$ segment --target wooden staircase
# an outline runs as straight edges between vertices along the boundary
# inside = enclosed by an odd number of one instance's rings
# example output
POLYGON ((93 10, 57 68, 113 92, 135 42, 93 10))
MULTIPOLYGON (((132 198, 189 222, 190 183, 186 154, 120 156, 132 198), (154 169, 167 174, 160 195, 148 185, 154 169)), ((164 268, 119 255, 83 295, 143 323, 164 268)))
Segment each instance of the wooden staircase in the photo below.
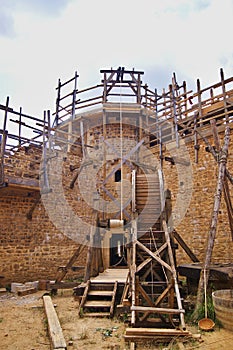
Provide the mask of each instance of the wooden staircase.
POLYGON ((96 282, 92 282, 89 280, 84 291, 80 304, 79 309, 79 315, 89 317, 108 317, 112 318, 113 316, 118 283, 117 281, 113 282, 106 282, 102 283, 96 282))
POLYGON ((128 269, 108 269, 103 272, 87 281, 81 300, 79 307, 79 316, 96 317, 107 317, 112 318, 114 314, 114 310, 115 306, 117 293, 119 292, 120 288, 126 281, 128 273, 128 269))

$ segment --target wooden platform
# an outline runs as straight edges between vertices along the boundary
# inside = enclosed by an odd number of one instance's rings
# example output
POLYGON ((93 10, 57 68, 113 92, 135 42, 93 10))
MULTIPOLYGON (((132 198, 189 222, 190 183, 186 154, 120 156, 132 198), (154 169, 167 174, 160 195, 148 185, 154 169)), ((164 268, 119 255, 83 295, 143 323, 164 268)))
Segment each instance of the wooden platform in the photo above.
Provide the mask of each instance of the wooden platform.
MULTIPOLYGON (((210 271, 209 282, 217 289, 221 289, 232 288, 233 284, 232 272, 233 270, 233 263, 214 263, 210 265, 210 271)), ((192 263, 190 264, 186 264, 180 265, 177 269, 180 276, 185 276, 187 279, 188 293, 196 293, 200 276, 200 273, 203 266, 199 263, 192 263)))
POLYGON ((119 269, 115 268, 111 268, 107 269, 102 273, 95 277, 92 277, 90 280, 91 283, 113 283, 116 281, 118 281, 118 283, 122 283, 125 284, 129 270, 128 268, 123 268, 119 269))

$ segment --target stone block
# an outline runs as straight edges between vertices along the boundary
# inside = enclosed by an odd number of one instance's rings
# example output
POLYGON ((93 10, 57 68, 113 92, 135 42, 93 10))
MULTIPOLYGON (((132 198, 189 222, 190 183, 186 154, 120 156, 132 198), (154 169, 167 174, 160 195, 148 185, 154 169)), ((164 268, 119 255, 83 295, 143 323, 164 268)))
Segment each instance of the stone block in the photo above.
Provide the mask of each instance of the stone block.
POLYGON ((20 283, 11 283, 11 292, 13 293, 17 293, 20 288, 24 287, 24 284, 20 283))

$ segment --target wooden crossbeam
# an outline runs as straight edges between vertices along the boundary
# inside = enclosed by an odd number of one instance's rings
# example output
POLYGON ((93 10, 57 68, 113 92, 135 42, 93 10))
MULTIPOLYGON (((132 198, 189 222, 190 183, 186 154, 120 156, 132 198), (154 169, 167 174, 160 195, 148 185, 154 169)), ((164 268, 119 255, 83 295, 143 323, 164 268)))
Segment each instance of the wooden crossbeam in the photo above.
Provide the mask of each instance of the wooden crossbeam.
POLYGON ((152 313, 165 314, 184 314, 185 312, 185 310, 183 309, 178 309, 162 308, 146 306, 132 306, 131 309, 131 311, 146 312, 152 313))
MULTIPOLYGON (((164 261, 157 255, 159 253, 154 253, 145 246, 139 241, 137 241, 136 244, 149 255, 154 259, 156 260, 163 266, 170 271, 173 272, 173 271, 170 265, 169 265, 164 261)), ((166 242, 164 245, 165 246, 166 242)))

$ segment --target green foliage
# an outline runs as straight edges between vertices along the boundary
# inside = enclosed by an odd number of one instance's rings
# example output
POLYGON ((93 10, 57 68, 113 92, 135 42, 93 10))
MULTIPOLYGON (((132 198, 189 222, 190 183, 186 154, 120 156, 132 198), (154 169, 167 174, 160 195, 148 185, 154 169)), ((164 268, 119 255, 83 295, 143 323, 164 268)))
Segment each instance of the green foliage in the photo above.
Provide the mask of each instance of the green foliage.
POLYGON ((81 319, 84 315, 84 313, 83 308, 80 308, 79 315, 81 319))
POLYGON ((116 326, 109 328, 96 328, 96 331, 100 331, 103 337, 103 339, 107 338, 108 337, 112 337, 112 333, 116 331, 119 328, 116 326))

